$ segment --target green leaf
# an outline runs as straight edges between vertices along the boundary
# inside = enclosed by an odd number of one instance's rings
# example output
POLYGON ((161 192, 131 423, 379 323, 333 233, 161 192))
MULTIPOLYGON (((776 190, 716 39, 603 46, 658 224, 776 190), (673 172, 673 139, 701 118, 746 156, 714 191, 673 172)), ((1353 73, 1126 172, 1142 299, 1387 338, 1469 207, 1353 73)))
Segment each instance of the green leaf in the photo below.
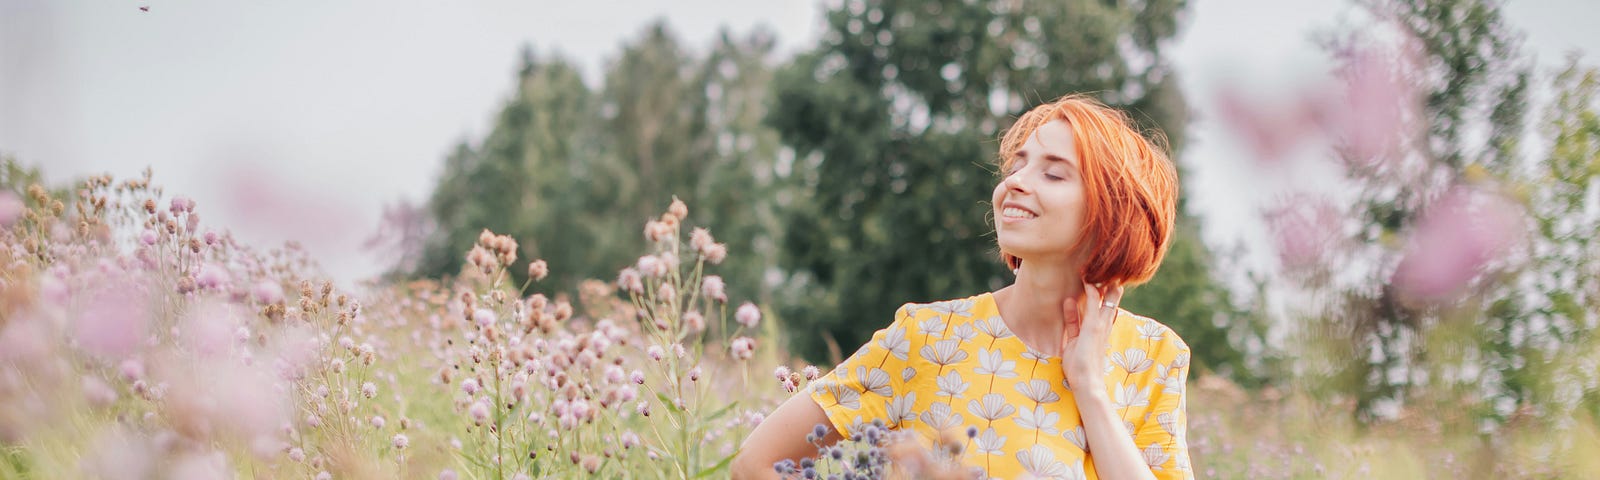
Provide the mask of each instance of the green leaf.
POLYGON ((677 407, 675 403, 668 397, 664 393, 658 392, 657 396, 668 410, 674 413, 683 413, 683 410, 677 407))
POLYGON ((712 466, 697 473, 694 478, 704 478, 728 467, 731 462, 740 452, 740 450, 735 450, 735 451, 712 466))
POLYGON ((734 401, 718 410, 705 418, 704 422, 708 423, 726 415, 740 402, 734 401))

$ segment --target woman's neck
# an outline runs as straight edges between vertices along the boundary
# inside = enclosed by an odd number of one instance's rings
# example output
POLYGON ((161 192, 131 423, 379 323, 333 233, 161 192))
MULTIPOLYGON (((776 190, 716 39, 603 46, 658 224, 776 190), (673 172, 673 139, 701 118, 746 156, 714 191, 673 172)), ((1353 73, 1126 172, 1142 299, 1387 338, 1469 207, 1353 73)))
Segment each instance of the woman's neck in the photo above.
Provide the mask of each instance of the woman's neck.
POLYGON ((1071 318, 1067 318, 1063 306, 1069 301, 1075 303, 1084 292, 1079 268, 1062 264, 1025 263, 1018 271, 1015 283, 994 293, 995 301, 1008 328, 1030 347, 1053 356, 1058 356, 1060 339, 1067 322, 1078 322, 1075 308, 1071 318))

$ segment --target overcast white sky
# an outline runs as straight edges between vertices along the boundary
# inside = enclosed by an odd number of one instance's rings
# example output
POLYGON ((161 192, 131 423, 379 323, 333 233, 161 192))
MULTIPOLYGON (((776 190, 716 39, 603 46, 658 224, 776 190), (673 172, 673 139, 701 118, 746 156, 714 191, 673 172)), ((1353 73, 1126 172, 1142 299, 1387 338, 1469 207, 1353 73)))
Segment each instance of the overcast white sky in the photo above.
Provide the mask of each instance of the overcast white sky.
MULTIPOLYGON (((462 139, 480 139, 510 89, 519 49, 529 43, 542 52, 558 51, 580 63, 593 85, 604 62, 648 21, 663 16, 685 42, 703 51, 721 24, 743 33, 760 24, 775 32, 784 53, 805 49, 820 35, 820 3, 767 0, 720 2, 702 0, 561 2, 528 0, 376 0, 324 1, 151 0, 147 1, 0 0, 0 151, 42 167, 52 182, 106 171, 127 179, 150 165, 167 191, 195 197, 206 223, 226 227, 259 246, 300 238, 330 273, 345 281, 377 272, 384 260, 360 249, 361 242, 375 227, 382 204, 404 197, 418 202, 426 197, 447 151, 462 139), (268 202, 276 213, 245 215, 246 200, 268 202), (243 189, 262 180, 276 186, 274 194, 240 194, 243 189)), ((1185 155, 1194 205, 1208 221, 1208 238, 1219 243, 1241 240, 1256 248, 1265 247, 1256 209, 1285 180, 1281 173, 1255 171, 1239 146, 1212 120, 1210 94, 1229 82, 1253 91, 1282 92, 1324 74, 1328 65, 1309 39, 1314 30, 1330 28, 1351 11, 1343 2, 1308 0, 1203 0, 1194 2, 1173 53, 1197 116, 1185 155)), ((1528 45, 1545 65, 1556 65, 1567 51, 1582 50, 1593 65, 1600 38, 1588 23, 1600 10, 1593 1, 1543 0, 1509 5, 1509 18, 1528 34, 1528 45)))

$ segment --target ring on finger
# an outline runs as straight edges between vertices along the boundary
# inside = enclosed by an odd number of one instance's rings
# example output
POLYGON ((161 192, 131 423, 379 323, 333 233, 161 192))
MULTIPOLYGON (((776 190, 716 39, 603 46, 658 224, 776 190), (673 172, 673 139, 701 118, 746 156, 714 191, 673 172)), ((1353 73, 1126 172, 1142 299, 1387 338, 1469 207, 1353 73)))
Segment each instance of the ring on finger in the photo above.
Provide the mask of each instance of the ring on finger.
POLYGON ((1109 308, 1117 308, 1118 304, 1117 303, 1113 301, 1108 299, 1102 303, 1102 306, 1109 308))

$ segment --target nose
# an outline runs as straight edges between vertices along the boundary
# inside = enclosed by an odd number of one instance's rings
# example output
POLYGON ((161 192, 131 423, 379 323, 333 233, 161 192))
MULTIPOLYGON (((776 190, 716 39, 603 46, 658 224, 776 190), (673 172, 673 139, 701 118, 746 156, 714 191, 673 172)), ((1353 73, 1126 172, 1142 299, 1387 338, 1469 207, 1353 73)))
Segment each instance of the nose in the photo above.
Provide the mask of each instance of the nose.
POLYGON ((1003 183, 1008 190, 1019 192, 1025 192, 1028 190, 1019 174, 1014 173, 1006 177, 1003 181, 1003 183))

